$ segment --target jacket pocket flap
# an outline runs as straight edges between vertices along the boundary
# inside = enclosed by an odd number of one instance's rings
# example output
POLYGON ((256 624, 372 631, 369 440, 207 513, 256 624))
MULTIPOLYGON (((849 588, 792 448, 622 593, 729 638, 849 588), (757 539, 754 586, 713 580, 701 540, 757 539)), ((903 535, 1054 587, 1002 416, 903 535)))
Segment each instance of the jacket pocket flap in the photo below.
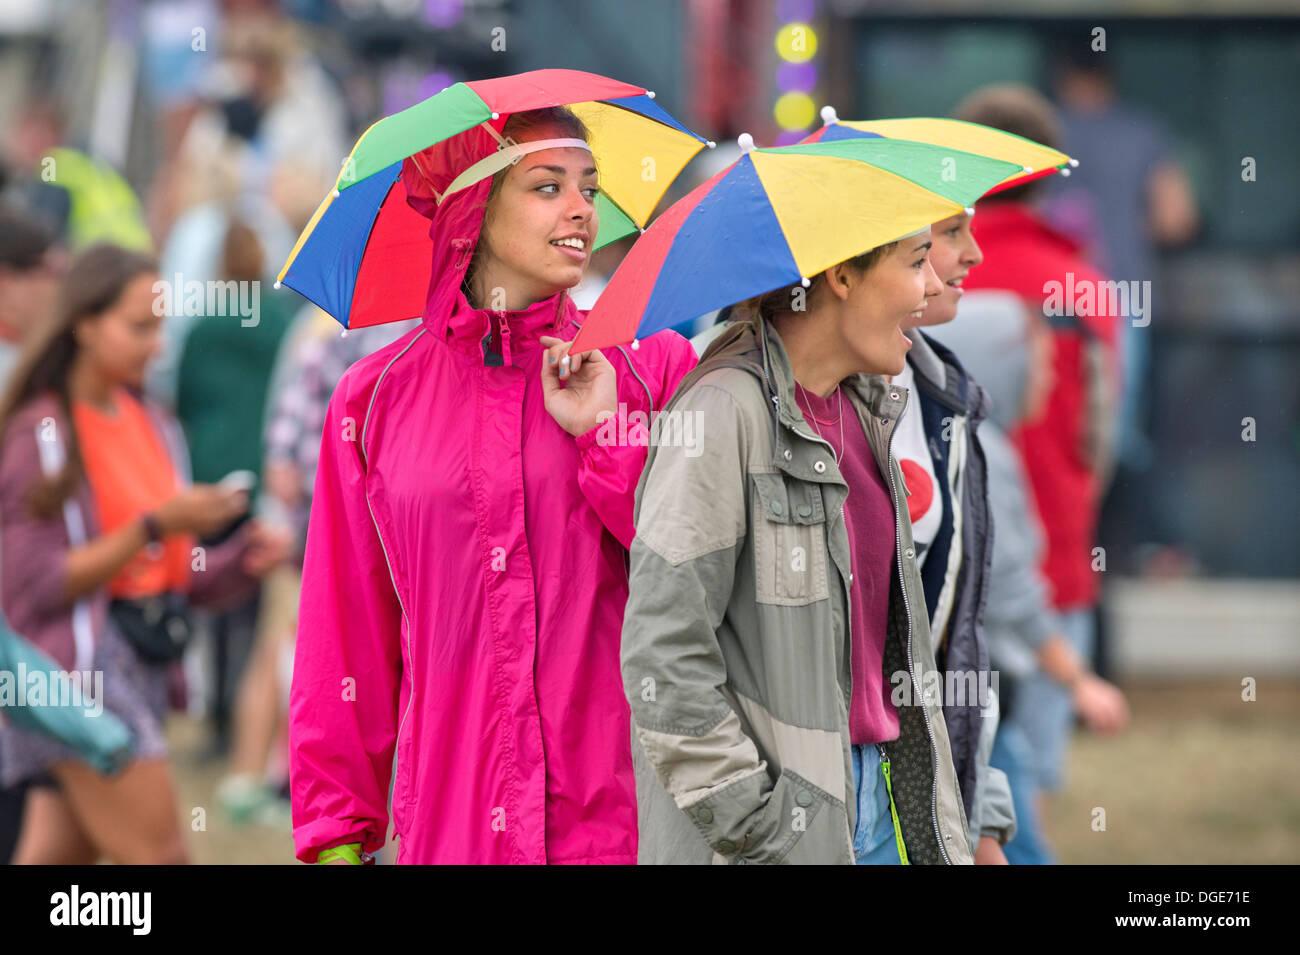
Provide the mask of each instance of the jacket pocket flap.
POLYGON ((816 524, 824 522, 825 514, 820 485, 789 479, 779 472, 751 472, 752 482, 760 510, 769 521, 785 524, 816 524))

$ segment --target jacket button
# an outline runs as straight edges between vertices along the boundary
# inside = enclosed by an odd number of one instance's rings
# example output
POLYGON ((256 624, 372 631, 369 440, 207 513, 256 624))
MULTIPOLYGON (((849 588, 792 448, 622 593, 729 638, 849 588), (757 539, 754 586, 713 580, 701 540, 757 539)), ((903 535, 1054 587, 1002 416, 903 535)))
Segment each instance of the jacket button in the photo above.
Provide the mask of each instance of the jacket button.
POLYGON ((713 815, 711 811, 708 807, 701 807, 695 812, 695 816, 698 821, 705 824, 711 823, 713 819, 713 815))
POLYGON ((809 517, 812 513, 812 507, 807 504, 801 505, 798 512, 801 517, 809 517))
POLYGON ((887 417, 882 417, 879 422, 883 425, 888 425, 889 422, 887 417))
POLYGON ((824 462, 819 460, 814 463, 813 467, 815 472, 820 474, 825 472, 826 466, 824 462))
POLYGON ((913 548, 908 547, 904 552, 906 557, 910 559, 914 557, 914 552, 913 548))
POLYGON ((783 456, 784 460, 789 461, 792 459, 792 453, 790 449, 785 449, 783 452, 783 456))
POLYGON ((779 516, 783 514, 783 505, 778 501, 771 501, 770 508, 773 514, 779 516))
POLYGON ((806 791, 800 791, 797 795, 795 800, 798 806, 803 807, 807 807, 811 805, 813 801, 812 795, 806 791))
POLYGON ((899 392, 895 391, 890 393, 890 398, 893 400, 899 400, 900 396, 899 392))
POLYGON ((721 854, 725 855, 734 852, 736 847, 730 840, 722 840, 717 845, 717 851, 721 854))
POLYGON ((854 579, 854 576, 851 572, 849 575, 849 583, 852 584, 854 579))

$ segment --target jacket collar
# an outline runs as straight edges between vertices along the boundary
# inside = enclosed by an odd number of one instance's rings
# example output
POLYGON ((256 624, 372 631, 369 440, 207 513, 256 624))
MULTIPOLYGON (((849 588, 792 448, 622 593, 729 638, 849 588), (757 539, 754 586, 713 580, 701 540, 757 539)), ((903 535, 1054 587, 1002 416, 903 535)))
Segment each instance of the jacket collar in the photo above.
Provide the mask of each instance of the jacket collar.
POLYGON ((491 333, 494 319, 508 329, 510 340, 508 347, 514 349, 535 345, 543 334, 568 339, 577 331, 576 319, 577 311, 567 291, 561 291, 550 297, 516 311, 476 309, 471 306, 462 292, 458 292, 450 314, 444 323, 444 339, 448 345, 458 351, 482 357, 483 340, 491 333))
MULTIPOLYGON (((819 474, 813 472, 804 456, 795 453, 792 436, 815 442, 820 441, 804 417, 795 397, 795 381, 787 353, 778 333, 765 320, 737 321, 707 349, 698 368, 692 373, 691 381, 718 367, 743 367, 762 382, 769 412, 773 420, 773 450, 776 467, 802 479, 814 481, 842 480, 832 468, 819 474)), ((903 413, 907 400, 906 390, 895 388, 878 375, 856 374, 845 380, 846 390, 859 413, 880 419, 882 423, 892 427, 903 413)), ((678 389, 684 391, 689 385, 685 381, 678 389)))
POLYGON ((940 403, 952 411, 965 414, 977 421, 985 419, 989 410, 989 400, 986 392, 966 372, 953 352, 945 346, 927 336, 919 329, 910 329, 905 334, 914 343, 906 359, 913 369, 917 390, 940 403))

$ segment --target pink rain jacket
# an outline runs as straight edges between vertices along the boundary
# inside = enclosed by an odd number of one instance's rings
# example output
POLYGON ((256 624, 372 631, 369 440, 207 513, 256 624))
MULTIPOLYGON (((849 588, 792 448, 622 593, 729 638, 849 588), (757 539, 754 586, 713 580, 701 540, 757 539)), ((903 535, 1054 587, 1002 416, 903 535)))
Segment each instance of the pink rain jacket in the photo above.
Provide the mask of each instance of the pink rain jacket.
MULTIPOLYGON (((428 187, 441 192, 455 175, 496 146, 477 128, 406 161, 403 172, 411 205, 433 220, 433 277, 422 326, 353 366, 338 384, 328 409, 307 539, 291 705, 291 784, 296 855, 311 863, 324 848, 354 841, 375 852, 386 840, 390 778, 399 863, 635 863, 637 824, 628 709, 619 668, 621 622, 627 596, 626 551, 633 537, 633 495, 647 453, 642 445, 605 446, 593 431, 575 439, 546 413, 540 380, 541 334, 572 340, 584 316, 563 293, 518 312, 501 313, 503 367, 485 366, 483 343, 494 313, 471 309, 459 290, 480 229, 490 178, 433 206, 428 187)), ((604 351, 618 373, 618 398, 630 411, 659 411, 696 360, 688 341, 663 332, 631 348, 604 351)))

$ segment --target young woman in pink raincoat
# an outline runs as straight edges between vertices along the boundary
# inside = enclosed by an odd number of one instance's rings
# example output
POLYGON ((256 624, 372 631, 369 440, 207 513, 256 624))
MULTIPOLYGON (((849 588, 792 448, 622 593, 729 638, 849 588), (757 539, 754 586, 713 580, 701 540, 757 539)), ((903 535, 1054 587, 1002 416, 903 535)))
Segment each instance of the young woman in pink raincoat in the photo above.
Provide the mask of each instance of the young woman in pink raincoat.
POLYGON ((591 152, 577 146, 529 147, 545 139, 587 140, 583 125, 564 108, 514 114, 503 134, 533 151, 490 177, 446 195, 455 177, 497 147, 478 127, 406 160, 403 176, 412 205, 432 220, 433 277, 421 326, 350 368, 334 392, 325 426, 307 541, 291 706, 293 819, 296 855, 305 862, 365 859, 386 841, 390 781, 398 863, 635 863, 638 831, 628 709, 620 678, 619 651, 634 492, 646 454, 644 429, 598 427, 608 414, 657 413, 696 360, 688 341, 665 332, 630 347, 569 357, 568 346, 584 319, 565 291, 579 282, 596 236, 597 173, 591 152))

